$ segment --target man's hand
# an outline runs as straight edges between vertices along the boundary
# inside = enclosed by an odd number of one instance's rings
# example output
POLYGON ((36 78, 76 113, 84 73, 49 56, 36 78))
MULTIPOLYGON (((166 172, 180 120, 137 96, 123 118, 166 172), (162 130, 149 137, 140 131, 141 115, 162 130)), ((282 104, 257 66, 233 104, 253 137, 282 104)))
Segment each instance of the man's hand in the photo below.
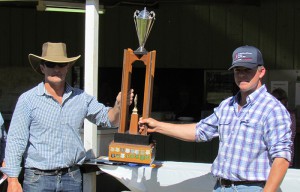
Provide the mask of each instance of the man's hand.
MULTIPOLYGON (((108 113, 108 117, 112 125, 117 127, 119 125, 119 121, 121 106, 121 98, 122 96, 121 92, 119 92, 116 98, 116 101, 114 107, 110 109, 108 113)), ((127 100, 127 104, 130 105, 132 104, 134 95, 134 91, 132 88, 128 93, 127 100)))
POLYGON ((21 185, 18 180, 18 178, 14 177, 10 177, 6 180, 8 180, 8 185, 7 192, 21 192, 23 191, 21 185))
POLYGON ((142 116, 139 120, 139 131, 140 133, 144 132, 145 129, 147 129, 147 133, 150 133, 155 132, 155 129, 158 125, 158 121, 157 121, 154 119, 150 118, 142 119, 142 116))
MULTIPOLYGON (((134 95, 134 90, 132 89, 130 89, 128 93, 127 102, 128 105, 131 105, 133 101, 134 95)), ((120 107, 121 103, 121 99, 122 95, 121 92, 119 92, 116 98, 115 107, 116 107, 120 108, 121 106, 120 107)))

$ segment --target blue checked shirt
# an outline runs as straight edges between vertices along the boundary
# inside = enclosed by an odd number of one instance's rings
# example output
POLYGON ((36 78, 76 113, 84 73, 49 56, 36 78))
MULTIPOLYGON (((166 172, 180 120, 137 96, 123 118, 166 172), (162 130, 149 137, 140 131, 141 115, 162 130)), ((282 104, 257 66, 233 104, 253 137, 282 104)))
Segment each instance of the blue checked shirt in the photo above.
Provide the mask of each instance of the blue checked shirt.
POLYGON ((4 158, 5 151, 6 141, 6 136, 7 138, 4 122, 3 118, 0 112, 0 129, 1 127, 0 134, 0 162, 2 162, 4 158))
POLYGON ((82 128, 85 117, 94 124, 111 127, 108 117, 108 112, 109 108, 98 102, 95 97, 90 96, 82 90, 73 88, 67 84, 61 105, 47 93, 42 82, 37 86, 30 90, 22 94, 18 100, 12 119, 8 134, 5 160, 7 168, 0 169, 10 177, 16 177, 20 174, 22 156, 24 153, 25 165, 26 168, 35 168, 43 170, 50 170, 67 167, 77 164, 81 164, 84 162, 86 155, 80 134, 80 129, 82 128))
POLYGON ((285 108, 280 102, 267 92, 266 88, 264 85, 247 97, 247 104, 238 111, 238 102, 240 93, 223 101, 218 107, 214 109, 214 113, 205 119, 201 120, 196 126, 196 141, 206 141, 210 140, 214 137, 219 136, 219 149, 218 154, 212 165, 212 174, 216 177, 237 181, 246 180, 250 181, 267 180, 271 167, 273 159, 279 157, 291 160, 291 131, 290 126, 291 122, 289 114, 285 108))

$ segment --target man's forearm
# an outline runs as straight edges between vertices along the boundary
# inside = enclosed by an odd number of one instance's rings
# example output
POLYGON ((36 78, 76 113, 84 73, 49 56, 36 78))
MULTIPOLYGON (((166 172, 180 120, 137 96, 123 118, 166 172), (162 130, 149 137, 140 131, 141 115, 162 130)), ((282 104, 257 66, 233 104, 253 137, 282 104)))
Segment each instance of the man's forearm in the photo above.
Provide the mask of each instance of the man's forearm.
POLYGON ((119 125, 120 113, 120 103, 116 101, 116 102, 113 108, 111 108, 108 112, 108 117, 112 125, 113 126, 117 126, 119 125))
POLYGON ((278 188, 279 188, 282 181, 283 180, 287 170, 289 166, 289 162, 286 159, 282 158, 275 158, 273 163, 271 169, 267 182, 264 188, 264 192, 276 192, 278 188))

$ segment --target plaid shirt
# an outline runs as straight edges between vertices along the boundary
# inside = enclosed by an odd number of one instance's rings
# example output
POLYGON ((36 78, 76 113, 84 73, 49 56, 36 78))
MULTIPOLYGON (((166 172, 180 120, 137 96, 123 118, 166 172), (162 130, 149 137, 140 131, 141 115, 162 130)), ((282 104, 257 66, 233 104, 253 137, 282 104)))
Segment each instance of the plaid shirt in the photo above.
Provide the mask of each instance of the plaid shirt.
POLYGON ((5 127, 3 118, 0 112, 0 128, 1 126, 0 135, 0 162, 2 162, 4 158, 5 151, 6 141, 6 136, 7 138, 5 127))
POLYGON ((207 141, 219 135, 219 149, 218 154, 212 165, 212 173, 215 177, 219 177, 235 181, 246 180, 252 181, 267 180, 273 159, 277 157, 281 157, 291 161, 291 131, 290 126, 291 122, 289 114, 285 108, 278 100, 268 93, 264 85, 251 94, 246 98, 247 102, 238 112, 238 102, 240 93, 223 101, 218 107, 214 109, 214 113, 205 119, 201 120, 196 126, 196 141, 207 141))
POLYGON ((85 159, 85 150, 81 139, 80 132, 85 118, 98 125, 107 126, 111 126, 107 115, 109 108, 100 103, 93 97, 87 94, 83 90, 73 88, 67 84, 62 103, 60 105, 52 96, 47 93, 44 87, 44 83, 40 83, 38 86, 28 91, 21 95, 17 103, 11 122, 7 139, 6 154, 5 158, 6 164, 6 168, 0 169, 10 177, 17 177, 21 169, 20 165, 23 153, 24 155, 26 168, 36 168, 44 170, 49 170, 67 167, 77 164, 82 164, 85 159))

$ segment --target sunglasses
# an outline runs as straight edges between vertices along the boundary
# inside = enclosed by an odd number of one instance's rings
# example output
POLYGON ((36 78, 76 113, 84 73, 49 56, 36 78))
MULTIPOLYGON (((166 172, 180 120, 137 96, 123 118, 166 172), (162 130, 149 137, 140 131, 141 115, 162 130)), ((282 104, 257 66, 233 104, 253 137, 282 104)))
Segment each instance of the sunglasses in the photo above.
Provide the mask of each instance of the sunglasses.
POLYGON ((48 68, 55 68, 53 67, 57 66, 61 68, 67 67, 66 66, 70 63, 58 63, 46 61, 45 60, 43 64, 48 68))

